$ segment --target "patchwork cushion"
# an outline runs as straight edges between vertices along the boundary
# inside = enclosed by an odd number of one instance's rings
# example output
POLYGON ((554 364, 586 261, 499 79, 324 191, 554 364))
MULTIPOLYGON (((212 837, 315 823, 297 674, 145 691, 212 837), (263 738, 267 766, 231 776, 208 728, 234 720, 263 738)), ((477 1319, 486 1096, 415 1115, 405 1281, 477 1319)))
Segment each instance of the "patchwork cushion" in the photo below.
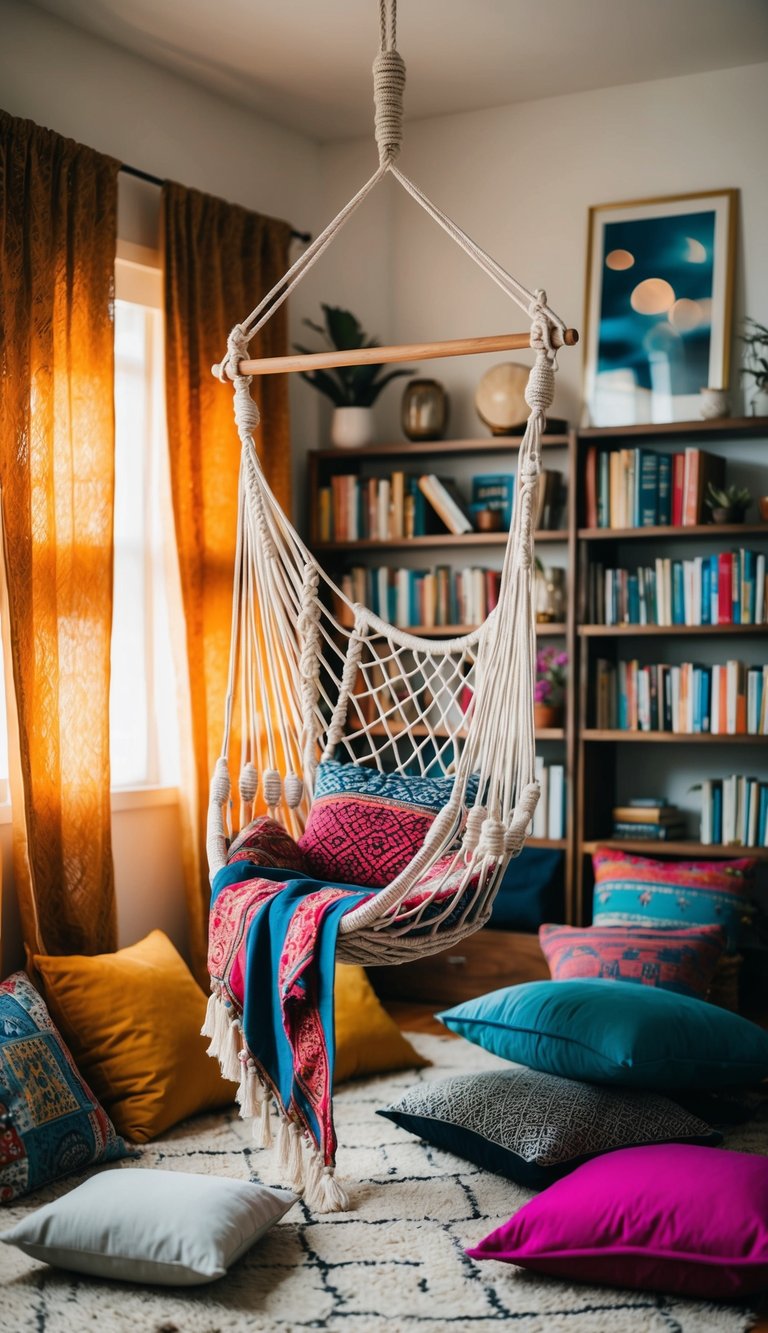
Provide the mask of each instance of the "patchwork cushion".
POLYGON ((539 928, 539 941, 553 979, 559 981, 580 978, 599 978, 639 983, 691 995, 706 996, 725 943, 724 933, 718 925, 679 929, 650 929, 635 926, 625 927, 616 926, 583 928, 546 924, 539 928))
POLYGON ((294 1194, 241 1180, 152 1169, 125 1169, 98 1174, 70 1193, 21 1220, 13 1229, 0 1235, 0 1240, 45 1263, 93 1276, 164 1285, 198 1285, 219 1278, 295 1204, 294 1194))
POLYGON ((227 863, 245 861, 265 867, 290 869, 301 872, 305 870, 305 859, 295 840, 280 823, 266 816, 259 816, 246 826, 233 840, 228 850, 227 863))
POLYGON ((109 1117, 79 1073, 71 1055, 49 1015, 45 1003, 24 972, 17 972, 0 985, 0 1200, 4 1203, 85 1167, 122 1158, 127 1154, 126 1146, 116 1132, 109 1117))
POLYGON ((305 831, 298 845, 304 855, 307 868, 315 876, 368 887, 383 887, 404 870, 421 846, 436 815, 450 799, 454 778, 419 778, 383 773, 360 765, 326 761, 318 766, 313 804, 305 831))
POLYGON ((664 861, 606 848, 597 850, 592 858, 595 878, 593 906, 593 924, 603 926, 635 924, 651 927, 676 927, 711 924, 720 925, 725 931, 729 950, 735 947, 742 921, 750 912, 749 897, 753 884, 755 861, 750 858, 721 861, 664 861))
POLYGON ((458 1076, 410 1088, 396 1104, 377 1112, 434 1145, 532 1189, 544 1188, 592 1157, 623 1147, 670 1141, 717 1145, 723 1136, 667 1098, 652 1093, 613 1090, 521 1067, 458 1076))
POLYGON ((525 1205, 514 1216, 467 1253, 476 1260, 494 1259, 563 1278, 718 1300, 740 1297, 768 1288, 768 1159, 754 1155, 683 1144, 630 1148, 588 1162, 525 1205))
POLYGON ((754 1023, 698 999, 628 982, 583 979, 574 981, 539 981, 498 990, 437 1015, 450 1029, 503 1058, 568 1078, 658 1090, 692 1088, 713 1090, 733 1086, 748 1086, 768 1076, 768 1033, 754 1023))
POLYGON ((124 1136, 143 1143, 190 1115, 233 1104, 235 1085, 222 1079, 217 1064, 206 1055, 207 1041, 200 1034, 208 1000, 169 939, 158 929, 138 943, 113 953, 93 956, 36 956, 35 964, 41 974, 48 1002, 80 1065, 100 1095, 124 1136))

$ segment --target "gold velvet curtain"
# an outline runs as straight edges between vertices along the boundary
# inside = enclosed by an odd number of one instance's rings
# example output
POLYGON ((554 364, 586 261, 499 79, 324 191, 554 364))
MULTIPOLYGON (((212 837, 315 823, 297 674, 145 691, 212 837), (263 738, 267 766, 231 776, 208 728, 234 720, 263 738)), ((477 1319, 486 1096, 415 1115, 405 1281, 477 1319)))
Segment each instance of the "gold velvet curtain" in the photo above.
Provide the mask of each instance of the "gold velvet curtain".
POLYGON ((14 794, 14 871, 27 950, 55 953, 107 951, 117 946, 110 820, 109 710, 114 460, 113 315, 118 163, 47 130, 0 112, 0 473, 8 624, 4 625, 18 723, 17 788, 14 794))
MULTIPOLYGON (((180 571, 190 689, 190 753, 182 807, 184 825, 191 956, 199 979, 205 978, 209 887, 205 846, 209 777, 221 746, 228 659, 237 514, 237 487, 240 447, 233 420, 232 391, 213 378, 210 367, 223 356, 229 331, 287 271, 290 226, 171 182, 164 186, 166 385, 172 493, 180 571)), ((286 376, 268 376, 258 381, 255 393, 263 420, 256 444, 270 484, 283 506, 290 508, 290 441, 286 376)), ((253 357, 283 355, 287 350, 287 314, 284 305, 250 344, 253 357)))

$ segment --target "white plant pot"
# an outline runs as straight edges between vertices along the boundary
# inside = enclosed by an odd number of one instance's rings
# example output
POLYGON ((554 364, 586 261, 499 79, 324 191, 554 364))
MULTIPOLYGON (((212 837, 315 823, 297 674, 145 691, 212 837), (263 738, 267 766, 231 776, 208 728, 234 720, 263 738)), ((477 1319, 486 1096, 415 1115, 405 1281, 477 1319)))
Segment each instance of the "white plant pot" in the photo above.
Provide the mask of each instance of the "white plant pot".
POLYGON ((334 408, 331 425, 331 441, 336 448, 357 448, 373 442, 373 416, 371 407, 358 407, 348 406, 334 408))

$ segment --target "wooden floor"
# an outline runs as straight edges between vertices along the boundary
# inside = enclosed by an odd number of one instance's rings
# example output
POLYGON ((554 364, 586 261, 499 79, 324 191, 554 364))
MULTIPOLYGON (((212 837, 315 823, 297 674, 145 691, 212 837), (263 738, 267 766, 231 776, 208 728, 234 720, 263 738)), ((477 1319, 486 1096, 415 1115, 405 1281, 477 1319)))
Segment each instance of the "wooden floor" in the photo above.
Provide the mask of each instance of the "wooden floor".
MULTIPOLYGON (((403 1031, 445 1036, 455 1036, 433 1016, 438 1006, 414 1001, 392 1000, 384 1000, 384 1006, 403 1031)), ((768 1333, 768 1302, 764 1299, 757 1304, 761 1311, 756 1322, 752 1327, 751 1333, 768 1333)))

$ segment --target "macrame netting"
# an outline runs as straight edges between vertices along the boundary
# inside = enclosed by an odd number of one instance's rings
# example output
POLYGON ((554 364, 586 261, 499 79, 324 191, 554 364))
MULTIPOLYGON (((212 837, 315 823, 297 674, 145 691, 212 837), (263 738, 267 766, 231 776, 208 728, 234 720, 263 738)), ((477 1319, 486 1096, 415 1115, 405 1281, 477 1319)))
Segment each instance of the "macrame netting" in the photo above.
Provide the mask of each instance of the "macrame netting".
POLYGON ((251 819, 258 789, 269 812, 298 837, 311 807, 316 766, 322 758, 341 757, 393 772, 455 776, 451 799, 436 818, 422 847, 397 878, 343 918, 338 951, 345 961, 383 964, 444 949, 488 921, 495 891, 510 859, 520 852, 537 803, 533 709, 535 659, 533 519, 541 465, 541 438, 554 391, 555 356, 566 325, 548 307, 545 292, 525 289, 445 215, 395 165, 400 146, 405 65, 395 47, 395 11, 388 30, 385 3, 381 0, 381 48, 373 64, 379 168, 229 338, 227 356, 213 372, 234 382, 234 416, 242 445, 230 663, 223 747, 212 781, 208 823, 208 856, 212 876, 226 862, 227 838, 251 819), (350 603, 307 548, 272 495, 253 444, 260 417, 250 392, 251 378, 238 372, 252 336, 288 296, 382 177, 391 173, 419 204, 530 317, 534 360, 525 394, 531 413, 519 448, 514 513, 503 562, 498 605, 482 626, 463 638, 426 640, 386 623, 363 605, 350 603), (241 738, 237 816, 230 799, 230 736, 236 707, 241 738), (477 775, 476 796, 468 801, 468 779, 477 775))

